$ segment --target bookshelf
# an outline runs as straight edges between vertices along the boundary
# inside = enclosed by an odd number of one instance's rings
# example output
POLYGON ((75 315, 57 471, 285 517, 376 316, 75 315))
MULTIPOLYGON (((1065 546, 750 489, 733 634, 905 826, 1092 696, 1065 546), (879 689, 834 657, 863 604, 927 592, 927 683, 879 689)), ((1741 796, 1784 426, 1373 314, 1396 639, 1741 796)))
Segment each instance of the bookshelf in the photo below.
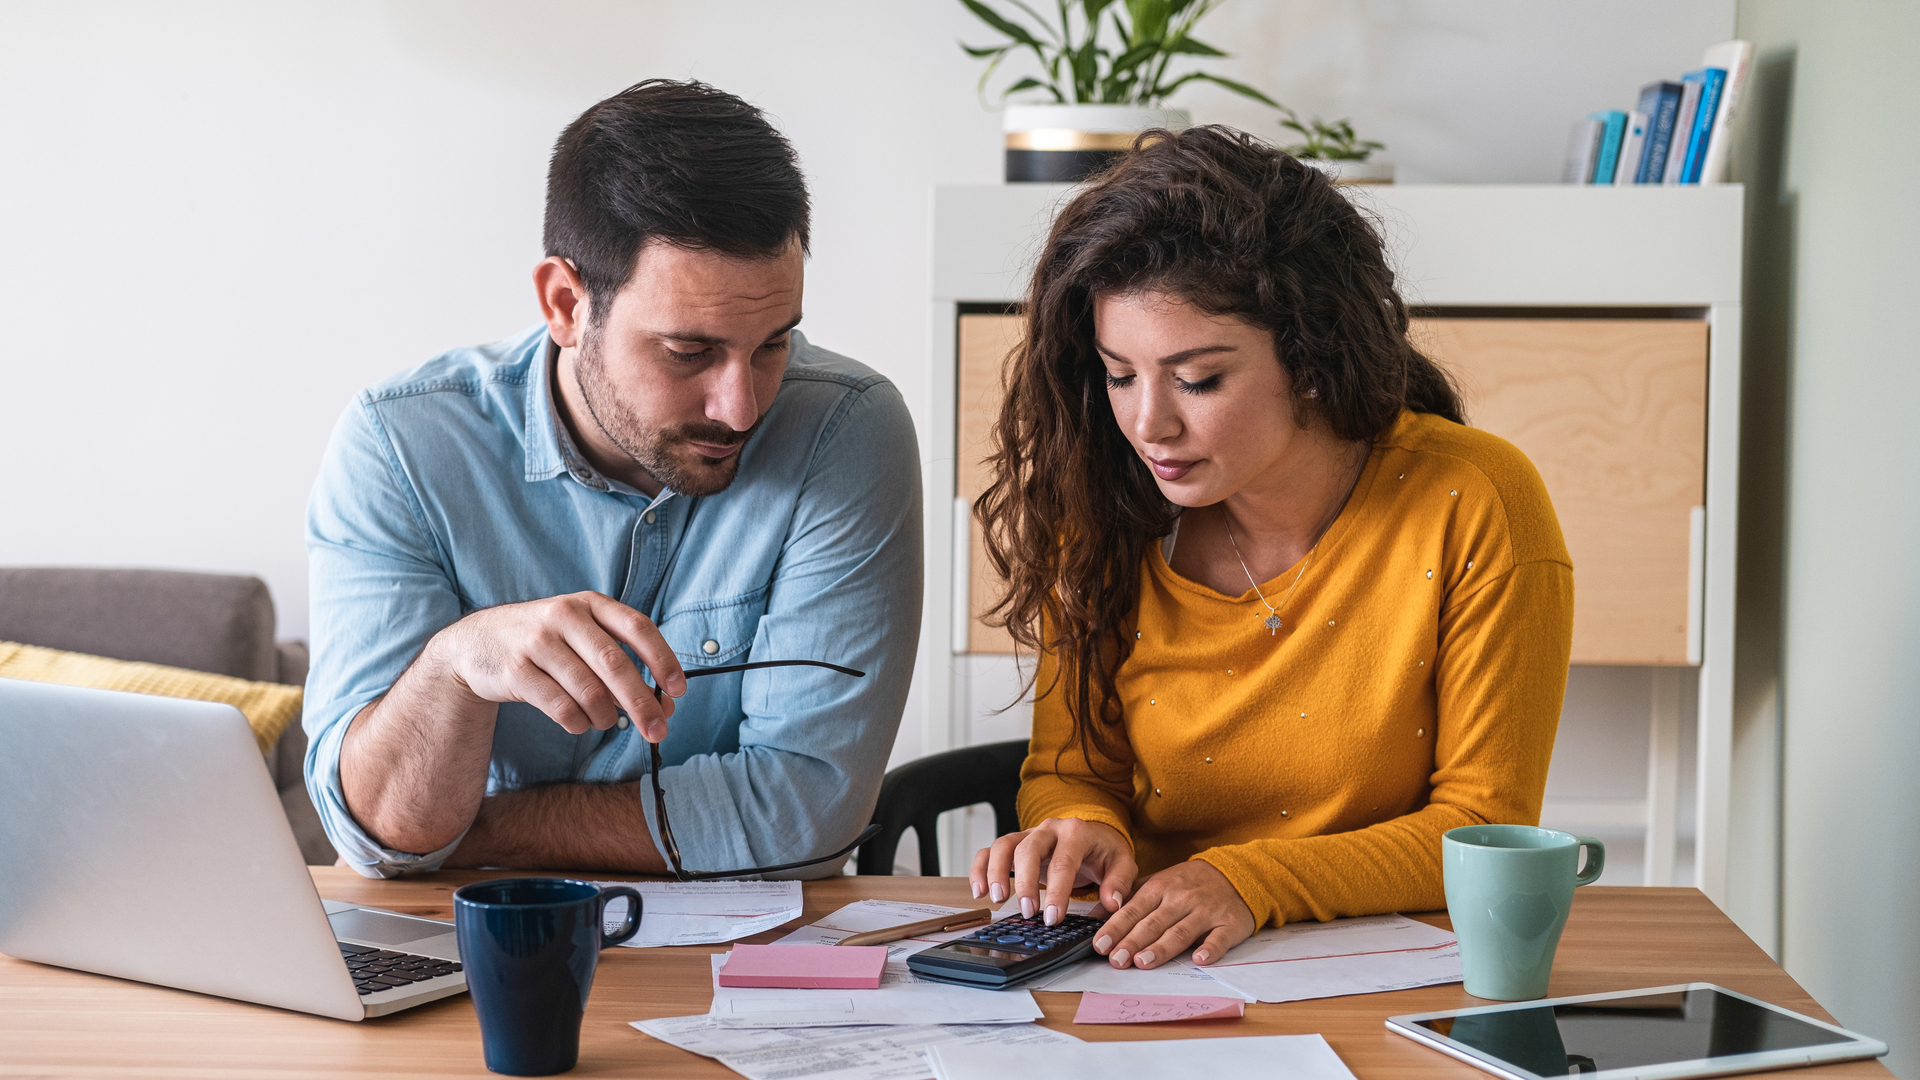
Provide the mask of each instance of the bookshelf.
MULTIPOLYGON (((1418 309, 1415 338, 1460 378, 1474 423, 1517 443, 1538 465, 1556 504, 1576 566, 1575 666, 1645 668, 1649 674, 1647 783, 1645 799, 1550 799, 1543 820, 1562 828, 1645 828, 1647 885, 1672 883, 1677 849, 1685 671, 1698 672, 1698 741, 1694 749, 1695 881, 1718 903, 1725 895, 1732 718, 1734 539, 1737 481, 1742 192, 1738 186, 1644 187, 1390 185, 1348 189, 1382 226, 1407 300, 1418 309)), ((1019 331, 1012 310, 1064 185, 941 187, 934 190, 930 362, 927 608, 921 657, 928 703, 924 744, 927 751, 1026 735, 1024 709, 998 712, 1019 682, 1004 634, 977 621, 995 585, 980 572, 978 531, 964 507, 983 485, 978 454, 998 401, 998 364, 1019 331)), ((949 852, 971 851, 957 823, 946 839, 949 852)))

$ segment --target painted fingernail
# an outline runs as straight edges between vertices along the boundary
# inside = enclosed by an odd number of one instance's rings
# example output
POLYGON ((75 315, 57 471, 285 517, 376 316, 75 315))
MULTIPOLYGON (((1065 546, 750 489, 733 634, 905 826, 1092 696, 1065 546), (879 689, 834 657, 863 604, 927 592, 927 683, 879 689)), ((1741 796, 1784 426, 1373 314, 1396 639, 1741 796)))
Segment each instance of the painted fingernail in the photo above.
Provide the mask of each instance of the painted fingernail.
POLYGON ((1111 894, 1111 900, 1114 910, 1117 910, 1122 904, 1121 894, 1117 891, 1111 894))
POLYGON ((1020 909, 1024 918, 1032 918, 1034 914, 1036 905, 1035 901, 1029 897, 1022 897, 1020 901, 1020 909))
POLYGON ((981 897, 983 892, 982 885, 978 882, 973 882, 971 885, 972 898, 977 899, 981 897))
POLYGON ((1111 949, 1113 943, 1110 936, 1101 936, 1094 944, 1095 950, 1104 955, 1111 949))
POLYGON ((1150 951, 1144 951, 1136 955, 1136 961, 1139 966, 1144 967, 1151 966, 1154 962, 1154 954, 1150 951))
POLYGON ((1127 950, 1123 948, 1115 951, 1112 955, 1112 962, 1117 967, 1123 967, 1127 966, 1130 956, 1127 950))
POLYGON ((1060 920, 1060 913, 1057 905, 1050 905, 1045 909, 1044 918, 1045 925, 1051 926, 1057 924, 1060 920))
POLYGON ((1005 897, 1005 890, 1003 885, 996 883, 990 886, 989 893, 991 900, 996 904, 1004 901, 1005 897))
POLYGON ((1208 959, 1209 954, 1204 950, 1196 950, 1194 954, 1194 958, 1196 962, 1204 964, 1208 959))

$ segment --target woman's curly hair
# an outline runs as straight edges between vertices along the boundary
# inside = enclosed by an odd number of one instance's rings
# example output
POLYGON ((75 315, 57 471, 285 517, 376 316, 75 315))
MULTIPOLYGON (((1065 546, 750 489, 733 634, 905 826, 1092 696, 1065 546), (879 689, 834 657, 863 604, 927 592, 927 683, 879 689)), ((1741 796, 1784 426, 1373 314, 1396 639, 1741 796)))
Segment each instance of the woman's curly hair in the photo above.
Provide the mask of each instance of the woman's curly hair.
POLYGON ((1147 546, 1170 532, 1179 510, 1164 497, 1113 417, 1094 340, 1093 305, 1098 296, 1153 290, 1180 298, 1211 314, 1234 316, 1271 333, 1302 424, 1322 419, 1338 439, 1374 441, 1407 409, 1465 422, 1451 378, 1408 341, 1409 318, 1376 230, 1321 173, 1243 132, 1211 125, 1178 132, 1150 130, 1068 203, 1052 226, 1029 285, 1024 339, 1009 359, 1004 405, 991 433, 990 483, 976 504, 988 559, 1007 587, 988 617, 1007 628, 1018 647, 1057 658, 1056 681, 1040 693, 1064 692, 1082 754, 1112 758, 1112 729, 1120 719, 1114 683, 1132 645, 1131 623, 1147 546))

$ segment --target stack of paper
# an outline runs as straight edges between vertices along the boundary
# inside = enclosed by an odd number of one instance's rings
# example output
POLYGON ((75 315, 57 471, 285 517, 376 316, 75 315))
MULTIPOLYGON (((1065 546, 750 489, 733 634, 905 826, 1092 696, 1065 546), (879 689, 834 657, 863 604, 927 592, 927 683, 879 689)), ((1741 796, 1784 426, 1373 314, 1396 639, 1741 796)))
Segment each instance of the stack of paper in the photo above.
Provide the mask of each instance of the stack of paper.
POLYGON ((1006 1080, 1010 1077, 1151 1077, 1155 1080, 1218 1080, 1222 1077, 1286 1077, 1290 1080, 1354 1080, 1353 1075, 1320 1035, 1304 1035, 1015 1046, 986 1043, 948 1043, 929 1046, 924 1053, 936 1080, 1006 1080))
MULTIPOLYGON (((636 948, 716 944, 732 941, 769 930, 802 916, 802 890, 800 881, 758 881, 676 882, 647 881, 643 882, 593 882, 600 886, 627 885, 642 895, 642 919, 638 934, 624 945, 636 948)), ((619 898, 609 902, 604 915, 606 933, 616 932, 626 918, 627 899, 619 898)))
POLYGON ((1326 923, 1296 923, 1260 931, 1203 970, 1181 960, 1182 966, 1211 973, 1212 977, 1262 1002, 1279 1002, 1379 992, 1462 981, 1462 971, 1457 941, 1451 933, 1397 914, 1333 920, 1326 923))
POLYGON ((1080 1039, 1031 1024, 965 1025, 875 1025, 813 1028, 745 1029, 711 1027, 704 1015, 633 1022, 634 1027, 662 1041, 715 1060, 752 1080, 922 1080, 931 1075, 925 1051, 933 1046, 996 1045, 1019 1051, 1046 1045, 1080 1045, 1080 1039))
MULTIPOLYGON (((1032 1024, 1044 1014, 1026 990, 997 991, 918 980, 903 963, 908 954, 969 933, 970 929, 892 943, 877 990, 796 989, 775 987, 721 987, 716 980, 729 955, 716 953, 710 960, 716 977, 713 1003, 707 1015, 633 1022, 635 1028, 672 1045, 711 1057, 752 1080, 923 1080, 931 1075, 923 1050, 934 1045, 990 1044, 1014 1047, 1079 1043, 1079 1039, 1032 1024)), ((847 906, 784 937, 776 944, 828 946, 851 934, 917 922, 967 909, 883 901, 864 901, 847 906)))

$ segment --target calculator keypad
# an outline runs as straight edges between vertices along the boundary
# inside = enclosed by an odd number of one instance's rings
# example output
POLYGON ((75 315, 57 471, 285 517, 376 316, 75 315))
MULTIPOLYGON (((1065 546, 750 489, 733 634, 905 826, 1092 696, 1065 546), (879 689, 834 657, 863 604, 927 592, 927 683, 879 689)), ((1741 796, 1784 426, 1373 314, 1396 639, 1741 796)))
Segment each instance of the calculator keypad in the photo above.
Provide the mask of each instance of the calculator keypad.
POLYGON ((1068 915, 1059 924, 1049 927, 1038 917, 1029 918, 1020 916, 1011 917, 976 931, 960 939, 957 943, 983 945, 1008 951, 1042 953, 1077 944, 1089 937, 1103 924, 1103 920, 1081 915, 1068 915))

